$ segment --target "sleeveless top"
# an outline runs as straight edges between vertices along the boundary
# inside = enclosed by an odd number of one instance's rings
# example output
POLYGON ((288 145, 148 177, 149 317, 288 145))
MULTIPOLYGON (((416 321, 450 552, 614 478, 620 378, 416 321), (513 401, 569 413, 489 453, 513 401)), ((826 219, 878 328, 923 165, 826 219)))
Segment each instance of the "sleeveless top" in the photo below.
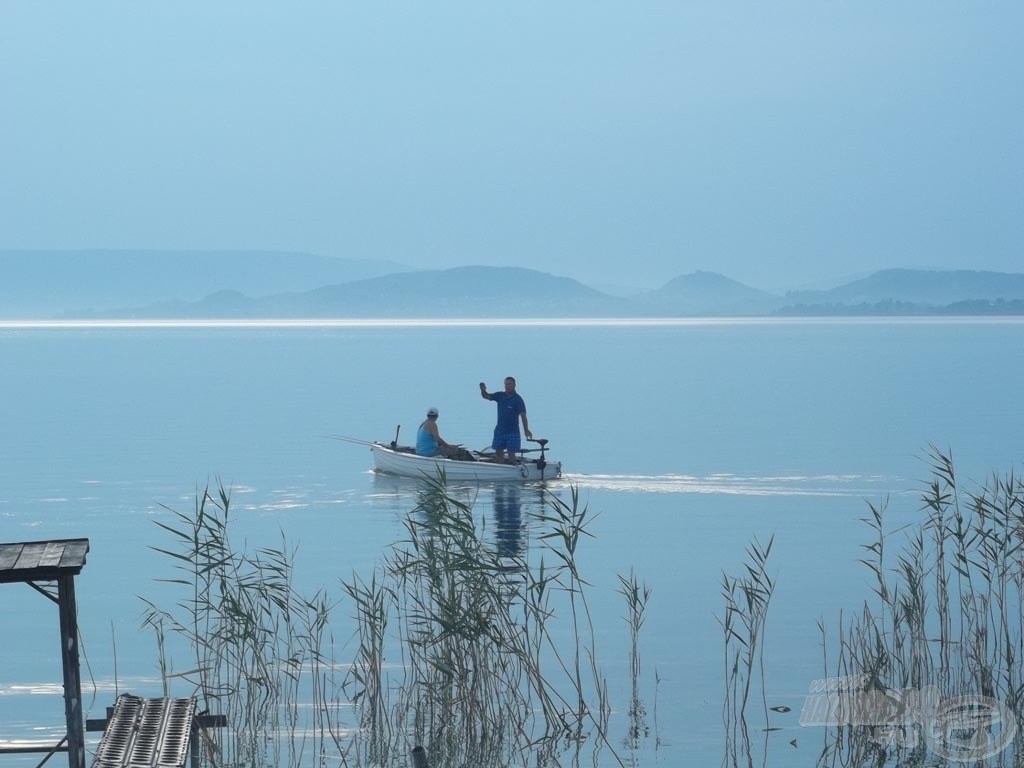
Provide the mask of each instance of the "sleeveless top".
POLYGON ((437 451, 439 444, 435 439, 425 428, 421 426, 418 431, 416 445, 416 454, 423 456, 432 456, 437 451))

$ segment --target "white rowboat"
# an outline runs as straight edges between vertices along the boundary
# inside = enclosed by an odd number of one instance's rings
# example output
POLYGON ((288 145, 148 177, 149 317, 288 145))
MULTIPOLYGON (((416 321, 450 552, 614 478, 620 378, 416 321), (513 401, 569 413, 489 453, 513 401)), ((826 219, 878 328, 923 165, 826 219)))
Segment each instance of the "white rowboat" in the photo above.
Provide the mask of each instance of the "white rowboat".
POLYGON ((555 479, 561 477, 561 462, 545 460, 543 449, 540 458, 535 459, 519 458, 516 464, 498 464, 488 460, 477 460, 473 461, 419 456, 410 448, 394 447, 376 442, 370 445, 377 471, 409 477, 436 477, 441 470, 448 481, 510 481, 529 482, 555 479))

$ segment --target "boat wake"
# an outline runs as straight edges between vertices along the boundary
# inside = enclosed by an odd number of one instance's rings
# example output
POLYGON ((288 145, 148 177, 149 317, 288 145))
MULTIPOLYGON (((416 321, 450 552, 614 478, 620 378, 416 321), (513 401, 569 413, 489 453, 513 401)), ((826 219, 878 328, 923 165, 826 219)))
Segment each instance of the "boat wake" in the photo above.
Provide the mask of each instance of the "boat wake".
POLYGON ((842 496, 861 497, 882 494, 897 494, 905 492, 906 484, 899 478, 879 475, 759 476, 743 476, 728 474, 716 474, 705 476, 696 476, 677 474, 649 475, 566 474, 561 481, 586 489, 640 493, 677 494, 712 494, 758 496, 842 496))

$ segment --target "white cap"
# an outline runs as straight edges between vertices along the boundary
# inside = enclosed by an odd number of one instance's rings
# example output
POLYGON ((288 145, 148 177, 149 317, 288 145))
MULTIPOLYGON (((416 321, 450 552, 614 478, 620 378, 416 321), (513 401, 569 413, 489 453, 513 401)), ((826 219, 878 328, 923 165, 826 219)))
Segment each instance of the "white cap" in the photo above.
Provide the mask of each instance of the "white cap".
POLYGON ((427 412, 427 416, 438 416, 438 409, 435 407, 430 407, 427 412))

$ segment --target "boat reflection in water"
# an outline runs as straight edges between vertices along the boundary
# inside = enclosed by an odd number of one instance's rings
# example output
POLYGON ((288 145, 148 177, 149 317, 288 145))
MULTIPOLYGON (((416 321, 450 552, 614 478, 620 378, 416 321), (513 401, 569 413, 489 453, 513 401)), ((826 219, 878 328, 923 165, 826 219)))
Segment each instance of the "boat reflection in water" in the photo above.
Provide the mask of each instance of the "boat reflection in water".
POLYGON ((522 505, 520 494, 521 490, 518 485, 503 484, 493 488, 493 507, 495 524, 495 540, 499 557, 506 558, 524 557, 526 553, 525 543, 528 538, 528 532, 523 520, 522 505))
MULTIPOLYGON (((513 483, 478 483, 449 481, 446 486, 447 493, 453 499, 470 507, 477 522, 482 540, 493 545, 498 556, 504 560, 525 560, 530 536, 531 521, 544 512, 547 495, 556 492, 549 488, 532 488, 513 483)), ((421 480, 374 472, 373 477, 373 490, 368 499, 374 506, 392 513, 401 519, 416 508, 423 494, 430 491, 431 482, 426 479, 421 480)))

